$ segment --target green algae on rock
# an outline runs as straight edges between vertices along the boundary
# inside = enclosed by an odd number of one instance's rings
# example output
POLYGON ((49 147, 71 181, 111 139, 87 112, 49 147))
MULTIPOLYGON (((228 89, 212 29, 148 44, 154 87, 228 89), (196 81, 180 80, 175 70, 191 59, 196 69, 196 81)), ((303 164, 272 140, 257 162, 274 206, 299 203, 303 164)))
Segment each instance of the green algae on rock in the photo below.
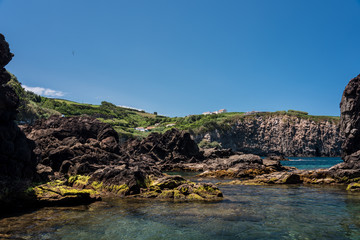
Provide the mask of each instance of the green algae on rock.
POLYGON ((37 186, 32 189, 32 193, 40 205, 68 205, 85 204, 100 200, 101 200, 101 197, 112 197, 110 196, 125 197, 140 198, 147 199, 151 198, 180 201, 215 201, 223 199, 223 194, 215 185, 207 183, 196 183, 188 181, 180 176, 166 176, 156 179, 150 176, 142 183, 137 183, 141 186, 139 194, 132 194, 129 190, 129 186, 125 184, 119 185, 111 184, 107 184, 103 182, 95 181, 91 181, 91 176, 74 175, 76 176, 71 176, 66 180, 56 180, 37 186))
POLYGON ((86 204, 91 203, 95 201, 101 200, 100 194, 96 190, 90 189, 81 189, 65 185, 65 181, 56 180, 51 182, 34 187, 31 194, 35 196, 35 198, 39 205, 71 205, 86 204))
POLYGON ((151 183, 149 189, 145 189, 139 194, 133 197, 147 198, 172 199, 178 201, 215 201, 223 199, 223 195, 221 191, 213 184, 207 183, 196 183, 188 181, 181 177, 176 175, 174 176, 166 176, 155 181, 151 183))

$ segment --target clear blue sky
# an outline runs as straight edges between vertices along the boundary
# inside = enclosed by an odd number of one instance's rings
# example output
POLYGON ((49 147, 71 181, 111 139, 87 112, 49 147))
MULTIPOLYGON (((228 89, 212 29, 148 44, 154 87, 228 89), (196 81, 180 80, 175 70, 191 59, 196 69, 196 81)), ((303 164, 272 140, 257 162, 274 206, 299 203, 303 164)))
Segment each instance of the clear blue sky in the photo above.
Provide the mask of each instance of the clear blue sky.
POLYGON ((360 73, 360 0, 218 0, 152 0, 134 1, 112 0, 0 0, 0 32, 4 34, 15 56, 13 60, 7 67, 27 87, 37 87, 45 94, 59 95, 63 98, 80 102, 98 104, 104 99, 118 105, 135 107, 170 116, 181 116, 226 108, 230 111, 270 111, 294 109, 306 111, 315 115, 339 115, 339 104, 343 90, 349 80, 360 73))

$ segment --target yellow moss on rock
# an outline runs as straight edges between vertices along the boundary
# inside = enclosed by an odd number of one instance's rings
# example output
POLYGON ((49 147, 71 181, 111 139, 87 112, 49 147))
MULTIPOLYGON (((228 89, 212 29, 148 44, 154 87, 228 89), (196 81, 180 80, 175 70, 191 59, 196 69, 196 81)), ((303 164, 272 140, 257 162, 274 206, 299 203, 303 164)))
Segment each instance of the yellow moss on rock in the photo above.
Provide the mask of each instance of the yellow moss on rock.
POLYGON ((174 190, 163 190, 159 195, 158 197, 164 199, 170 199, 174 198, 174 190))
POLYGON ((83 188, 87 185, 90 178, 90 176, 78 175, 74 175, 76 176, 70 176, 68 180, 68 184, 71 186, 79 187, 83 188))
POLYGON ((351 191, 360 191, 360 183, 352 183, 348 185, 346 189, 346 190, 351 191))
POLYGON ((197 194, 193 193, 189 194, 186 198, 187 200, 191 200, 192 201, 197 200, 201 201, 205 200, 204 198, 197 194))

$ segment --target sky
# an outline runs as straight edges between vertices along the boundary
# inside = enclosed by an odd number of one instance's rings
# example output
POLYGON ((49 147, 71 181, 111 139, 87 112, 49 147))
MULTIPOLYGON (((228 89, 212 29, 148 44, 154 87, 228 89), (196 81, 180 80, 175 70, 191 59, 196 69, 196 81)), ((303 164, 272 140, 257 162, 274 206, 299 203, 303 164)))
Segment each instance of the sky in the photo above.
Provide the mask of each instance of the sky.
POLYGON ((275 111, 292 109, 306 111, 313 115, 323 115, 340 116, 339 105, 344 88, 350 79, 360 74, 360 33, 360 0, 229 0, 225 1, 217 0, 105 0, 0 0, 0 33, 4 34, 15 57, 6 67, 28 89, 44 96, 62 98, 83 103, 99 104, 103 101, 109 101, 117 105, 128 106, 168 116, 185 116, 224 108, 232 112, 261 111, 275 111))

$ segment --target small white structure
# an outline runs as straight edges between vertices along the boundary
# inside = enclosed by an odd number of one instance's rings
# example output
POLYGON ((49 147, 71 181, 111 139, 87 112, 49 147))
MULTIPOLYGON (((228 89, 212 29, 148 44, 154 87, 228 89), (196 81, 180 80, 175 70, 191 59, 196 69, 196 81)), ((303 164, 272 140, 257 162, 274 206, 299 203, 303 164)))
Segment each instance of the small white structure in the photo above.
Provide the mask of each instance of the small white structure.
POLYGON ((202 113, 202 115, 206 115, 217 114, 225 113, 228 111, 225 109, 220 109, 220 110, 212 112, 206 112, 202 113))
POLYGON ((166 127, 171 127, 177 125, 174 123, 170 123, 172 124, 167 124, 166 127))
POLYGON ((143 127, 138 127, 136 128, 135 129, 135 130, 143 132, 148 131, 148 130, 143 127))

